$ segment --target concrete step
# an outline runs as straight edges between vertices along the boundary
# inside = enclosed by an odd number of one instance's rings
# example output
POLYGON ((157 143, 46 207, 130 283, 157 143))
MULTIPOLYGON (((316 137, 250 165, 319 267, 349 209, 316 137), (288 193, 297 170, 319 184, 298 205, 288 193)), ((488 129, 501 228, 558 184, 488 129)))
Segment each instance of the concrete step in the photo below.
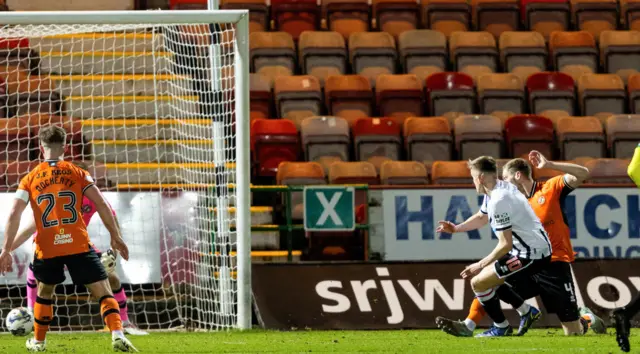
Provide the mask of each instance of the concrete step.
POLYGON ((191 162, 214 161, 214 145, 212 140, 160 140, 155 139, 151 140, 92 140, 92 149, 95 161, 106 163, 122 163, 137 162, 141 163, 152 162, 173 162, 177 163, 186 162, 191 162))
MULTIPOLYGON (((127 184, 156 184, 160 183, 177 184, 181 183, 194 184, 215 184, 216 180, 215 163, 109 163, 104 165, 106 169, 106 176, 114 185, 127 184)), ((235 173, 229 173, 229 183, 234 183, 235 177, 235 173)), ((227 169, 234 169, 236 164, 230 163, 226 165, 227 169)))
POLYGON ((67 115, 73 118, 87 119, 92 118, 169 118, 182 117, 199 118, 199 109, 198 96, 69 96, 65 99, 66 105, 67 115))
POLYGON ((143 74, 147 73, 166 74, 170 73, 172 54, 168 52, 138 52, 132 51, 128 52, 112 51, 87 51, 83 52, 43 52, 39 55, 41 60, 40 65, 41 72, 53 74, 80 74, 84 75, 93 74, 143 74))
POLYGON ((187 139, 191 140, 210 139, 213 137, 211 120, 207 119, 96 119, 87 119, 82 121, 82 129, 84 137, 90 140, 123 140, 170 139, 187 139))
POLYGON ((166 95, 175 95, 184 96, 191 94, 190 83, 186 77, 182 76, 163 74, 158 75, 148 74, 135 75, 119 74, 112 75, 51 75, 50 78, 57 88, 60 93, 64 96, 143 96, 166 95))
POLYGON ((163 33, 139 33, 143 30, 137 30, 138 33, 93 33, 63 34, 44 37, 34 37, 30 38, 30 46, 42 53, 51 52, 81 52, 89 49, 106 51, 115 49, 121 51, 145 52, 158 51, 164 50, 165 44, 163 33))

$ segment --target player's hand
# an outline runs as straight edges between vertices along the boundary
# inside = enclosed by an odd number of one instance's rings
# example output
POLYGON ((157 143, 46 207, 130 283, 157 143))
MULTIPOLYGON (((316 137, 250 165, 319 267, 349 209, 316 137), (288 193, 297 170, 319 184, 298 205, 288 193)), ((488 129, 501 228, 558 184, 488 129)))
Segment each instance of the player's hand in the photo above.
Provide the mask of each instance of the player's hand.
POLYGON ((549 160, 541 153, 535 150, 532 150, 529 154, 529 161, 530 161, 532 165, 539 169, 544 168, 546 168, 549 163, 549 160))
POLYGON ((439 224, 437 228, 436 227, 436 232, 443 233, 455 233, 456 231, 456 224, 453 223, 449 221, 439 221, 438 224, 439 224))
POLYGON ((6 251, 3 250, 0 254, 0 274, 4 275, 6 273, 13 271, 12 266, 12 256, 10 252, 6 251))
POLYGON ((127 246, 123 239, 119 236, 115 237, 111 236, 111 248, 115 251, 116 251, 121 255, 123 259, 128 260, 129 258, 129 251, 127 246))
POLYGON ((477 262, 466 267, 460 274, 463 279, 464 279, 475 276, 475 275, 479 274, 482 269, 481 263, 477 262))

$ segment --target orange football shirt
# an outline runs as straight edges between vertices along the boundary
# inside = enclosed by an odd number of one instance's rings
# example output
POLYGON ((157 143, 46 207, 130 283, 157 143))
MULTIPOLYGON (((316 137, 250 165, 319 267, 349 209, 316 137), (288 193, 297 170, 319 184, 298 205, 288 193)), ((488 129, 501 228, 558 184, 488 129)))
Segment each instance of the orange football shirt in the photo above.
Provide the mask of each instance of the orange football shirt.
POLYGON ((546 181, 534 182, 532 189, 529 194, 529 203, 540 220, 548 234, 552 247, 552 261, 573 262, 575 257, 570 238, 570 230, 566 222, 562 207, 566 196, 574 190, 566 184, 563 174, 552 178, 546 181))
POLYGON ((21 180, 16 196, 28 202, 33 210, 37 231, 35 239, 36 248, 35 252, 38 259, 45 259, 88 252, 91 246, 85 223, 81 211, 84 191, 94 183, 90 175, 85 171, 66 161, 46 161, 40 164, 21 180))

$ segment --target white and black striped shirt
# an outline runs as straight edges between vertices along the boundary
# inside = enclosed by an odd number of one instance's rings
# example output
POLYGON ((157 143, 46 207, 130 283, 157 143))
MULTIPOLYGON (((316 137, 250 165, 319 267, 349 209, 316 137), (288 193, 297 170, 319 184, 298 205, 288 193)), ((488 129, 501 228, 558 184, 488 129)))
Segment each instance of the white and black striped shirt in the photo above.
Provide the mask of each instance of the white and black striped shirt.
POLYGON ((494 232, 504 231, 511 228, 513 237, 513 247, 510 253, 521 258, 532 259, 540 259, 551 255, 551 245, 549 241, 548 236, 539 219, 534 212, 525 196, 518 190, 516 186, 505 181, 498 181, 490 196, 486 195, 480 210, 483 213, 489 215, 490 225, 494 232))

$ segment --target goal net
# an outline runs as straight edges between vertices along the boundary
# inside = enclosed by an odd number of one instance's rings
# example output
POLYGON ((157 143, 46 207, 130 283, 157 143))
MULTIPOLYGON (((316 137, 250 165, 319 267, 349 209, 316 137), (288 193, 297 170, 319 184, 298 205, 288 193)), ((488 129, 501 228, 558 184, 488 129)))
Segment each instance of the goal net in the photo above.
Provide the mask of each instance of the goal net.
MULTIPOLYGON (((126 294, 129 319, 143 329, 215 330, 250 326, 248 155, 248 31, 246 11, 182 11, 172 12, 0 13, 0 42, 0 228, 2 236, 13 194, 21 178, 41 161, 37 135, 40 128, 49 124, 59 124, 66 128, 71 146, 65 158, 86 166, 116 213, 124 238, 130 249, 130 261, 118 260, 117 274, 126 294)), ((96 299, 92 299, 83 286, 73 286, 67 272, 67 281, 57 287, 54 299, 55 315, 52 330, 99 330, 103 328, 96 299)), ((0 315, 4 318, 10 309, 26 305, 26 272, 33 253, 31 239, 14 252, 14 271, 0 278, 0 315)), ((96 214, 88 226, 89 235, 99 250, 108 250, 111 237, 96 214)), ((29 207, 22 220, 23 225, 33 218, 29 207)))

